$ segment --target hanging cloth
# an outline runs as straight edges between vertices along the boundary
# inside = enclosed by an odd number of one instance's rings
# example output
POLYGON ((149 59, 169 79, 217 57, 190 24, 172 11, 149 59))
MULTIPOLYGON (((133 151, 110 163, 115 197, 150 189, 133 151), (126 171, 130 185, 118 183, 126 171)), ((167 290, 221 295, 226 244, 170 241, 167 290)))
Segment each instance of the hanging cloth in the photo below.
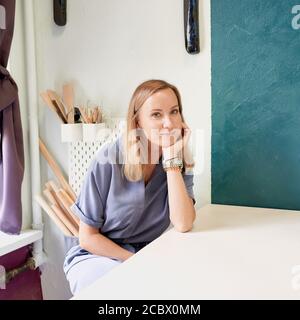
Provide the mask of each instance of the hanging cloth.
POLYGON ((13 35, 15 11, 15 0, 0 0, 0 95, 0 231, 10 234, 19 234, 21 230, 22 222, 21 188, 24 174, 24 152, 22 127, 18 95, 18 89, 16 84, 6 69, 13 35))

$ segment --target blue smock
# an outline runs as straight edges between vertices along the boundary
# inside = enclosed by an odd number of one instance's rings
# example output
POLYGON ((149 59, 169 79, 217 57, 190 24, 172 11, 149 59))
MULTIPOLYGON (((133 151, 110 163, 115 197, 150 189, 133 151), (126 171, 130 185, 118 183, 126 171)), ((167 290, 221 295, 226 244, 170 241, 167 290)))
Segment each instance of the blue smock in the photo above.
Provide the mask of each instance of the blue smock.
MULTIPOLYGON (((91 164, 86 175, 79 195, 71 209, 83 222, 91 226, 99 229, 102 234, 125 248, 131 250, 132 246, 138 250, 158 237, 168 228, 170 224, 168 198, 167 177, 162 165, 162 157, 160 157, 159 162, 156 166, 149 181, 146 185, 143 179, 136 182, 132 182, 127 179, 123 172, 122 136, 118 139, 101 147, 91 164)), ((72 267, 82 261, 96 256, 76 245, 68 251, 64 264, 64 270, 66 275, 72 267)), ((195 204, 193 189, 193 173, 186 174, 182 173, 187 192, 195 204)), ((88 268, 86 262, 84 268, 88 268)))

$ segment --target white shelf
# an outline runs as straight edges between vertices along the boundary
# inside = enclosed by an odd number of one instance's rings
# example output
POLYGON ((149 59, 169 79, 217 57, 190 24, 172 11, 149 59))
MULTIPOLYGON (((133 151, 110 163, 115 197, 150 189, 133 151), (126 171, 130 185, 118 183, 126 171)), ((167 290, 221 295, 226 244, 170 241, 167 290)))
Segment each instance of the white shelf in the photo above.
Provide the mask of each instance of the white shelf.
POLYGON ((9 235, 4 233, 0 231, 0 256, 2 256, 13 251, 30 244, 38 240, 42 239, 43 234, 41 230, 23 230, 20 235, 9 235))

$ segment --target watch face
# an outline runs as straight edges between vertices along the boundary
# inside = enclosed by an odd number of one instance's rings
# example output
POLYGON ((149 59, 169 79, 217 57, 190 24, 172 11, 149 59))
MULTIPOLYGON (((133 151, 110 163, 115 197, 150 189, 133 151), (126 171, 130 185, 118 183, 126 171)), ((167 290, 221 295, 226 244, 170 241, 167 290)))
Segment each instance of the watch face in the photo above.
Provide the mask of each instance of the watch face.
POLYGON ((179 165, 177 166, 182 166, 183 164, 182 160, 180 159, 174 159, 174 164, 179 165))
POLYGON ((178 167, 182 169, 183 167, 183 163, 182 159, 176 158, 168 160, 164 162, 163 163, 163 167, 165 168, 174 167, 178 167))

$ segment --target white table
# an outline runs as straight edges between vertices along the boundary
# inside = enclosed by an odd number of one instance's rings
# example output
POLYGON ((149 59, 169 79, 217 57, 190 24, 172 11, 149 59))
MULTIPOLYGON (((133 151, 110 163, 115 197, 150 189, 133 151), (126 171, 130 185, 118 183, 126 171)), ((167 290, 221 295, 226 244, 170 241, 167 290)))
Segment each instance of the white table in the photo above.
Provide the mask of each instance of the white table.
POLYGON ((221 205, 207 205, 198 211, 193 230, 187 233, 179 233, 172 228, 119 266, 112 270, 72 299, 95 299, 99 300, 112 299, 215 299, 300 299, 300 211, 281 210, 221 205))

